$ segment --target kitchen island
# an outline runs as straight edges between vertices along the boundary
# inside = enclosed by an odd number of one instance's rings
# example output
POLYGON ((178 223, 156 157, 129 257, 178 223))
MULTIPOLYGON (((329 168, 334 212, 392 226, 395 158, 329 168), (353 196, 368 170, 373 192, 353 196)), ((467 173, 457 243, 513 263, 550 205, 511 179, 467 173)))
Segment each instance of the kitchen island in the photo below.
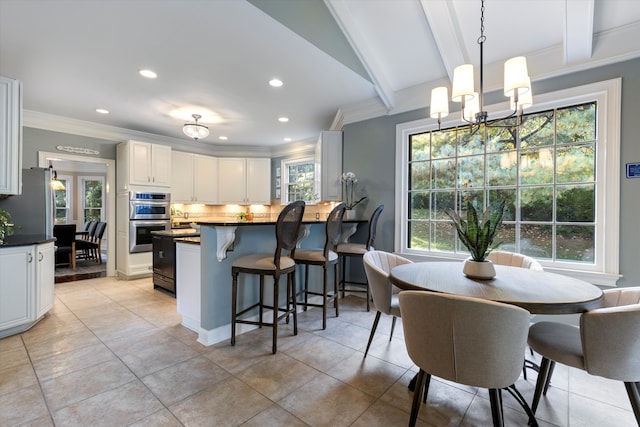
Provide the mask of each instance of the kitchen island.
POLYGON ((53 307, 54 299, 55 238, 51 238, 44 235, 18 235, 7 236, 0 246, 0 338, 26 331, 34 325, 53 307))
MULTIPOLYGON (((274 253, 276 248, 275 227, 277 218, 272 217, 243 221, 227 218, 218 220, 196 221, 200 226, 200 243, 183 239, 176 239, 177 257, 177 288, 178 310, 183 316, 183 325, 197 332, 199 342, 205 345, 210 345, 230 338, 231 306, 231 265, 238 258, 255 253, 274 253)), ((323 248, 325 237, 325 221, 313 218, 305 219, 301 229, 302 237, 297 246, 307 248, 323 248)), ((241 287, 245 290, 239 297, 241 304, 257 301, 258 278, 243 274, 240 280, 256 285, 241 287)), ((343 240, 345 241, 357 231, 358 225, 368 221, 357 219, 343 222, 343 240)), ((310 287, 320 290, 322 285, 322 270, 319 268, 310 270, 310 287)), ((247 325, 239 325, 238 333, 243 333, 254 327, 247 325)), ((272 283, 267 280, 265 285, 270 287, 272 283)), ((298 286, 301 279, 297 278, 298 286)))

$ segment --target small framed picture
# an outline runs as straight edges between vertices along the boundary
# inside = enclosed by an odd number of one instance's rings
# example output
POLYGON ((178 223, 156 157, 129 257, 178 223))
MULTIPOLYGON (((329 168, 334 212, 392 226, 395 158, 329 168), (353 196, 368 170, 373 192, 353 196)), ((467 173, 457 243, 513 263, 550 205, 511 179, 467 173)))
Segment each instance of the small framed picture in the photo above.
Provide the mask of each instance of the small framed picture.
POLYGON ((277 189, 280 188, 281 184, 281 181, 279 177, 277 177, 275 181, 275 185, 277 189))
POLYGON ((275 193, 275 197, 276 199, 280 199, 281 195, 280 189, 278 188, 277 188, 275 193))
POLYGON ((281 171, 280 167, 277 167, 276 170, 276 177, 280 177, 281 175, 281 171))

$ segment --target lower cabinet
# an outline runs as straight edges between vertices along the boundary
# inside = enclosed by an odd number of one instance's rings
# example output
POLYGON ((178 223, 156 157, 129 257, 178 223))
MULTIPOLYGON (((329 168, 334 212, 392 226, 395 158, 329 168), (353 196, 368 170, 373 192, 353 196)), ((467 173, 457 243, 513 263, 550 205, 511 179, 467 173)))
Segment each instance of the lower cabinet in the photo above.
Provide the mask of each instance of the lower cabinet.
POLYGON ((54 246, 53 242, 36 245, 0 248, 0 338, 19 333, 28 329, 53 307, 54 297, 54 246))
POLYGON ((36 298, 36 318, 40 318, 53 308, 54 300, 55 266, 55 250, 54 243, 47 243, 36 246, 37 257, 35 278, 36 298))
POLYGON ((160 287, 175 295, 176 289, 175 270, 176 264, 175 243, 173 237, 159 236, 155 235, 152 237, 153 257, 153 278, 154 288, 160 287))
POLYGON ((177 310, 183 317, 182 325, 196 332, 200 333, 201 315, 201 256, 200 244, 182 243, 176 242, 176 254, 177 310))

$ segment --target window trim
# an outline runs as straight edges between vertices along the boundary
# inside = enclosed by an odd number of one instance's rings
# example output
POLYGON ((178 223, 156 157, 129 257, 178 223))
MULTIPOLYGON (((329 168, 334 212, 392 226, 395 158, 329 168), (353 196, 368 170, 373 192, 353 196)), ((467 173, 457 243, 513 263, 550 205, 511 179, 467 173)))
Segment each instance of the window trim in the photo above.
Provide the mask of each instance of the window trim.
MULTIPOLYGON (((598 111, 596 128, 598 144, 596 154, 596 211, 598 215, 596 229, 596 264, 583 266, 575 263, 557 261, 555 262, 540 260, 545 270, 564 274, 596 284, 614 287, 619 277, 619 247, 620 235, 619 224, 620 202, 620 152, 621 78, 604 81, 547 93, 535 96, 533 108, 526 113, 592 101, 598 102, 598 111)), ((435 129, 437 125, 433 119, 423 119, 396 125, 396 158, 395 213, 396 217, 394 251, 417 261, 463 259, 462 255, 435 253, 410 249, 407 244, 408 208, 406 197, 408 193, 408 135, 435 129)), ((490 117, 508 115, 508 102, 487 106, 490 117)), ((457 117, 441 124, 443 129, 461 124, 458 114, 453 113, 457 117)))
POLYGON ((105 221, 105 203, 106 199, 105 188, 105 176, 97 175, 78 175, 79 189, 79 208, 78 217, 84 221, 84 215, 86 199, 86 190, 85 186, 87 181, 100 181, 102 184, 102 206, 100 209, 100 213, 101 221, 105 221))
MULTIPOLYGON (((291 202, 286 200, 288 192, 287 190, 288 186, 288 176, 287 169, 289 165, 309 163, 313 164, 314 168, 314 194, 319 194, 318 188, 320 184, 318 178, 319 175, 318 166, 315 158, 312 154, 307 156, 303 156, 284 159, 281 162, 281 171, 280 184, 281 182, 280 191, 280 201, 283 206, 291 202)), ((318 199, 311 201, 305 201, 306 205, 310 205, 317 204, 318 199)))

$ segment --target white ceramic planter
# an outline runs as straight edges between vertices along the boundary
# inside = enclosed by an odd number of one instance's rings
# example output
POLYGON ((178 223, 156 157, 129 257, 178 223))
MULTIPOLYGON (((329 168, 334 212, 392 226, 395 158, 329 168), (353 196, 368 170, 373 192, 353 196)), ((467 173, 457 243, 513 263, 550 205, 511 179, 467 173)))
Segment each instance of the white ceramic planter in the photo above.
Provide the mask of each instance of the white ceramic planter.
POLYGON ((490 260, 486 260, 482 262, 473 261, 473 258, 467 258, 464 262, 463 269, 463 273, 470 278, 479 279, 485 280, 494 278, 496 274, 495 269, 493 264, 490 260))
POLYGON ((355 210, 351 209, 352 210, 345 210, 343 218, 343 220, 353 220, 356 218, 356 214, 355 210))

